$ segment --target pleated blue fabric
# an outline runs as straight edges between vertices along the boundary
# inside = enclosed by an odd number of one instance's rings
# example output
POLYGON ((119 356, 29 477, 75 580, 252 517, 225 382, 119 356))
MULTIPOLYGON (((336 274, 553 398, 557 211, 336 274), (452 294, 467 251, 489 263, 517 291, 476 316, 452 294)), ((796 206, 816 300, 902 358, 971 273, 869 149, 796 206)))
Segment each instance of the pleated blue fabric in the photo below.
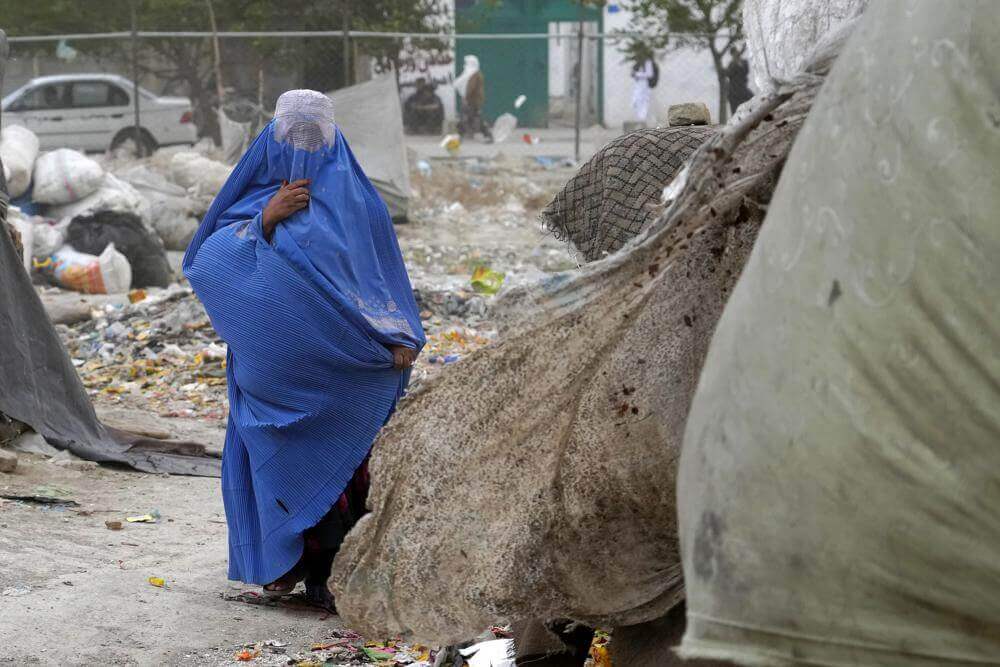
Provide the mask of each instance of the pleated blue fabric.
POLYGON ((214 201, 184 256, 183 269, 221 338, 228 344, 227 374, 230 412, 223 458, 222 486, 229 533, 229 578, 259 584, 272 582, 292 568, 303 553, 303 531, 318 522, 338 499, 405 390, 410 373, 394 370, 389 345, 404 345, 420 350, 425 341, 416 304, 388 212, 338 129, 331 144, 309 151, 275 139, 273 121, 255 139, 214 201), (262 210, 282 182, 310 178, 311 204, 277 225, 270 242, 262 235, 262 210))

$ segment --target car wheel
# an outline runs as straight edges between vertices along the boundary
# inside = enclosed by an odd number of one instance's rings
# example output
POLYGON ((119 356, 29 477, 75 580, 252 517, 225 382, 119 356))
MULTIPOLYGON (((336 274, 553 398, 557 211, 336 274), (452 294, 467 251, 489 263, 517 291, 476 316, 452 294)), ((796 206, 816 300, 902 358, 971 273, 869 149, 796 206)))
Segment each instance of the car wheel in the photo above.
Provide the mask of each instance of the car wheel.
POLYGON ((144 128, 140 128, 138 136, 140 140, 135 140, 136 134, 134 128, 126 128, 118 132, 111 143, 110 150, 114 151, 130 145, 130 152, 135 154, 138 148, 138 157, 143 157, 151 155, 157 149, 158 145, 154 138, 144 128))

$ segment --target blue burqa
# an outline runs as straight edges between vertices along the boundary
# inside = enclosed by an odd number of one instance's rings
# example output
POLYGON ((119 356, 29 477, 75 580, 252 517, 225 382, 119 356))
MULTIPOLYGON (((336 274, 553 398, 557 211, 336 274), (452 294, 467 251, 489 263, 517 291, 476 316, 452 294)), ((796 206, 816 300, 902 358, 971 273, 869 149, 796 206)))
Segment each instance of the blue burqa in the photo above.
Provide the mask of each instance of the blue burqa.
POLYGON ((310 151, 294 147, 290 136, 278 142, 273 120, 252 143, 210 208, 184 256, 184 273, 204 305, 216 331, 228 345, 227 372, 230 412, 223 458, 222 486, 229 533, 229 578, 262 585, 276 580, 294 566, 303 552, 303 531, 314 525, 329 511, 369 453, 373 441, 405 389, 410 373, 394 370, 389 345, 404 345, 419 350, 425 341, 410 284, 387 209, 356 160, 339 130, 324 128, 334 140, 310 151), (277 224, 269 243, 262 233, 262 209, 283 182, 302 178, 311 179, 309 206, 277 224))

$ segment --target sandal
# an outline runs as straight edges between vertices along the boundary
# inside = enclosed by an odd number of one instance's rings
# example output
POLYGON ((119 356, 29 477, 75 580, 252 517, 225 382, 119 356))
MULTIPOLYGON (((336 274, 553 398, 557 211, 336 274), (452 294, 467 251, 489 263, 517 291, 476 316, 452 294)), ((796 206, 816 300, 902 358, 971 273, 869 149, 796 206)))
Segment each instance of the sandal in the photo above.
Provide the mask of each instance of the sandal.
POLYGON ((305 579, 307 572, 305 558, 301 558, 295 566, 284 575, 276 580, 263 586, 262 592, 265 597, 282 597, 291 594, 299 582, 305 579))

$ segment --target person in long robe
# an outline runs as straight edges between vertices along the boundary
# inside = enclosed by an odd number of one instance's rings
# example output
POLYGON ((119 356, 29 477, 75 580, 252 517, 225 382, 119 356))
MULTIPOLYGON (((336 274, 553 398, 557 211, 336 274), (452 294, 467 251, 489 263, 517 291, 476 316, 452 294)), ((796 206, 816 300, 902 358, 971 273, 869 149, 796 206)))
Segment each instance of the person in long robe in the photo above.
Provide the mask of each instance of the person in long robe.
POLYGON ((313 90, 288 91, 278 99, 275 116, 248 148, 210 208, 184 256, 183 270, 227 347, 227 374, 230 411, 223 457, 222 485, 229 535, 229 579, 262 585, 268 594, 287 594, 304 578, 307 595, 318 603, 333 606, 326 584, 332 561, 343 537, 363 511, 368 478, 365 465, 374 439, 407 387, 410 367, 426 340, 389 213, 334 123, 333 100, 313 90))
POLYGON ((636 121, 645 124, 648 120, 652 92, 651 81, 655 75, 655 70, 653 60, 647 56, 640 59, 633 65, 632 76, 633 81, 632 110, 636 121))

